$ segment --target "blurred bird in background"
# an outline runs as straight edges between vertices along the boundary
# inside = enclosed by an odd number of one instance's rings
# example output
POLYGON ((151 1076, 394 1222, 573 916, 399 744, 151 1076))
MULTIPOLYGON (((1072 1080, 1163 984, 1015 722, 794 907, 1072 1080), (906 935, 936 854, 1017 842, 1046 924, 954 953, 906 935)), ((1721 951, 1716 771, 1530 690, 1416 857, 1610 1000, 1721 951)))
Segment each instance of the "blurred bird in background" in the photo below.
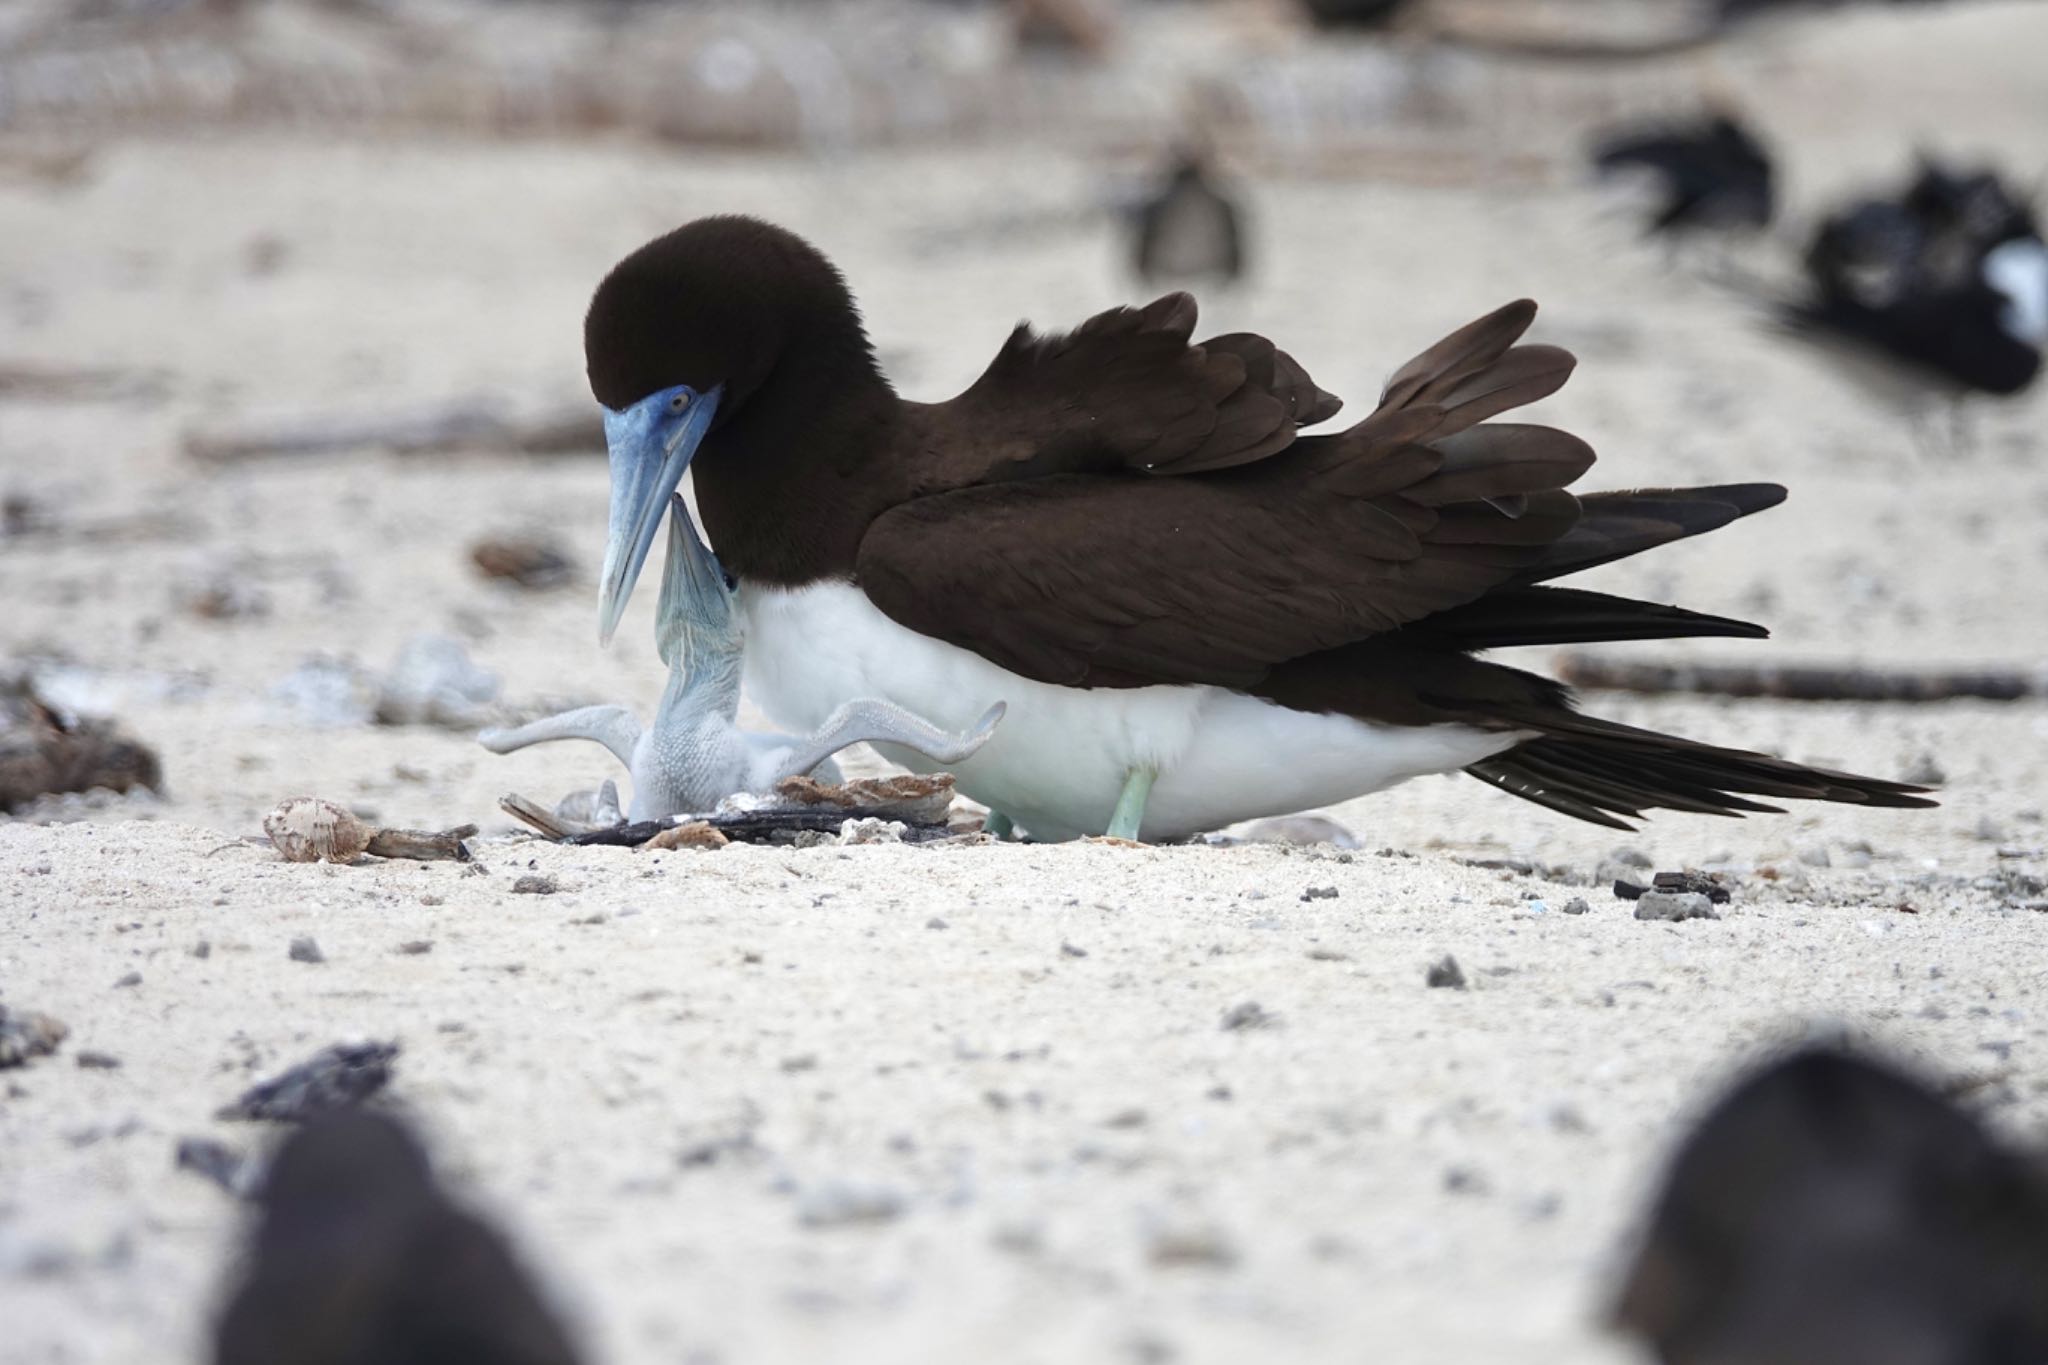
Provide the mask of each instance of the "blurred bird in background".
POLYGON ((2027 390, 2038 377, 2048 336, 2048 258, 2033 211, 1993 171, 1959 169, 1925 158, 1916 177, 1901 194, 1857 200, 1832 213, 1817 230, 1805 255, 1805 291, 1780 309, 1780 317, 1797 335, 1845 344, 1887 365, 1891 387, 1954 399, 1973 393, 2008 396, 2027 390))
POLYGON ((1643 126, 1612 132, 1599 139, 1594 152, 1595 167, 1603 177, 1643 173, 1654 180, 1660 194, 1644 228, 1649 235, 1677 235, 1697 232, 1759 230, 1769 225, 1775 210, 1773 161, 1758 137, 1731 116, 1721 112, 1693 122, 1643 126))
POLYGON ((1138 278, 1150 286, 1198 289, 1202 286, 1219 286, 1237 283, 1246 271, 1243 215, 1236 200, 1216 174, 1206 149, 1188 142, 1176 149, 1153 191, 1135 210, 1132 267, 1138 278))

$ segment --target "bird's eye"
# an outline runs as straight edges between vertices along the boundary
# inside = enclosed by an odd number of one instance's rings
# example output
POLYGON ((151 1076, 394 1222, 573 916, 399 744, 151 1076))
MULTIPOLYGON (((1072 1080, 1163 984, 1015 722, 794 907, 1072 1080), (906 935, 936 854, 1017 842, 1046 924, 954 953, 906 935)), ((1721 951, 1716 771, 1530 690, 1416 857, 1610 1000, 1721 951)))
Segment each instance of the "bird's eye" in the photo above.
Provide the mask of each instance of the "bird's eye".
POLYGON ((672 414, 680 414, 687 408, 691 399, 691 394, 685 390, 675 394, 671 399, 668 406, 672 414))

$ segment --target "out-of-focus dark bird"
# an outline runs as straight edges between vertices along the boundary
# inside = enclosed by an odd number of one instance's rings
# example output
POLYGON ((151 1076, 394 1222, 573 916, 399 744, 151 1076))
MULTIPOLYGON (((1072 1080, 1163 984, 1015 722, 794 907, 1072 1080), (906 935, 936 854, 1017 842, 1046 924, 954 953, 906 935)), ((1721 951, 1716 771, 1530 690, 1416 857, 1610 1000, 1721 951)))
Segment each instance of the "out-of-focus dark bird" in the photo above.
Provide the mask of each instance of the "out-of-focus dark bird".
POLYGON ((1974 1119, 1930 1089, 1886 1065, 1831 1051, 1809 1050, 1762 1070, 1720 1101, 1678 1150, 1615 1313, 1618 1327, 1649 1340, 1664 1365, 2019 1365, 2048 1359, 2048 1171, 1997 1143, 1974 1119))
POLYGON ((1825 220, 1806 254, 1807 293, 1781 310, 1793 330, 1853 344, 1895 362, 1928 384, 1955 393, 2018 394, 2040 374, 2044 344, 2048 344, 2048 256, 2032 211, 1991 172, 1958 172, 1929 160, 1903 195, 1855 202, 1825 220))
POLYGON ((262 1216, 247 1256, 245 1274, 218 1325, 214 1365, 573 1365, 577 1358, 563 1330, 497 1232, 448 1200, 436 1186, 423 1150, 395 1120, 381 1114, 352 1110, 308 1123, 283 1144, 268 1173, 261 1196, 262 1216))
POLYGON ((1647 232, 1658 234, 1705 230, 1760 229, 1768 225, 1774 213, 1774 167, 1767 150, 1751 132, 1727 115, 1715 115, 1700 122, 1618 132, 1605 137, 1595 149, 1594 162, 1602 176, 1638 171, 1652 173, 1660 183, 1663 195, 1648 223, 1647 232))
POLYGON ((1301 0, 1302 7, 1319 27, 1383 28, 1391 24, 1408 6, 1408 0, 1301 0))
POLYGON ((1147 285, 1186 287, 1229 284, 1239 280, 1246 269, 1243 217, 1235 200, 1218 181, 1206 156, 1196 149, 1180 149, 1152 194, 1141 203, 1135 214, 1133 270, 1147 285))

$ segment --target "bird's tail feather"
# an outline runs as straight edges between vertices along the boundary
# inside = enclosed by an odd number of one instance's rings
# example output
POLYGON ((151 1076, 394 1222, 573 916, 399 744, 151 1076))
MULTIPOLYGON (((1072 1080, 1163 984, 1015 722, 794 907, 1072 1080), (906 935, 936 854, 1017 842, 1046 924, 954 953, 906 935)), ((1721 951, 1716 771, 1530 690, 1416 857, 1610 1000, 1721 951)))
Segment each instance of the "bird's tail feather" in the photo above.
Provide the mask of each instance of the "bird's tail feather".
POLYGON ((1618 829, 1633 829, 1626 821, 1655 808, 1730 816, 1752 813, 1782 813, 1780 808, 1750 798, 1813 800, 1894 808, 1934 806, 1922 786, 1807 766, 1753 752, 1724 748, 1567 712, 1549 732, 1466 769, 1468 773, 1517 796, 1580 819, 1618 829))

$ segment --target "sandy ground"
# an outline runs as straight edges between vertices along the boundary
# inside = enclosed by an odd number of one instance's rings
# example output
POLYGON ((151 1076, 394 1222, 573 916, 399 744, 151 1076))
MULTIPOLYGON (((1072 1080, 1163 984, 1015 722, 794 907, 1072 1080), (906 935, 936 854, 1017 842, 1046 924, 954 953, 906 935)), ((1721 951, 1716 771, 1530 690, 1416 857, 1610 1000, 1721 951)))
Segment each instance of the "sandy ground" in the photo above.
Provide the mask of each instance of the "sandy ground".
MULTIPOLYGON (((1104 222, 993 235, 998 213, 1046 224, 1099 196, 1104 166, 1040 153, 894 152, 824 162, 689 154, 628 140, 496 145, 253 137, 101 144, 75 185, 0 177, 0 360, 150 371, 105 402, 0 398, 0 492, 34 498, 56 529, 0 542, 0 659, 41 661, 67 698, 111 711, 163 752, 169 799, 99 808, 80 823, 0 822, 0 1000, 69 1022, 66 1052, 0 1081, 0 1362, 197 1359, 242 1215, 222 1192, 170 1165, 178 1136, 263 1137, 209 1117, 250 1080, 342 1036, 403 1041, 395 1099, 420 1118, 460 1186, 508 1221, 602 1361, 1628 1360, 1597 1328, 1613 1268, 1666 1144, 1731 1066, 1780 1040, 1837 1026, 1886 1040, 1937 1073, 1977 1078, 1994 1120, 2019 1132, 2048 1125, 2048 917, 2028 910, 2048 869, 2048 705, 1823 706, 1591 698, 1625 720, 1889 775, 1934 762, 1948 779, 1938 812, 1815 809, 1739 823, 1669 815, 1627 842, 1662 866, 1725 865, 1742 887, 1721 922, 1645 925, 1592 882, 1619 839, 1451 777, 1336 809, 1362 851, 1094 847, 747 849, 700 855, 561 850, 515 837, 494 801, 510 789, 549 798, 608 773, 602 754, 554 747, 495 759, 452 730, 312 725, 274 689, 315 655, 382 669, 415 633, 452 634, 503 681, 506 704, 657 698, 648 590, 607 652, 593 641, 604 466, 594 457, 399 458, 373 451, 205 468, 179 455, 182 431, 237 420, 484 394, 521 409, 579 395, 579 311, 602 269, 644 238, 704 211, 754 210, 814 236, 842 263, 907 394, 941 397, 973 376, 1018 316, 1064 324, 1131 293, 1104 222), (243 842, 273 801, 312 790, 408 825, 486 824, 481 865, 292 867, 243 842), (476 537, 545 529, 583 557, 571 588, 535 595, 481 581, 467 563, 476 537), (267 615, 206 621, 185 604, 222 578, 260 592, 267 615), (1471 989, 1426 989, 1425 966, 1451 951, 1471 989), (1246 1000, 1277 1016, 1270 1028, 1224 1031, 1220 1017, 1246 1000), (553 897, 510 894, 530 870, 560 881, 553 897), (80 1048, 114 1054, 118 1070, 76 1068, 80 1048), (853 1194, 888 1216, 843 1225, 853 1194), (329 961, 286 959, 308 933, 329 961)), ((1779 638, 1700 654, 1831 662, 2042 664, 2048 655, 2043 396, 1979 412, 1973 450, 1937 458, 1817 357, 1772 340, 1739 302, 1670 270, 1582 185, 1499 189, 1252 177, 1261 279, 1208 309, 1215 325, 1278 334, 1325 384, 1363 403, 1390 367, 1455 324, 1520 293, 1545 301, 1539 335, 1579 351, 1580 375, 1545 411, 1602 452, 1589 486, 1782 478, 1794 500, 1768 516, 1588 577, 1596 585, 1766 619, 1779 638)), ((1872 25, 1727 74, 1787 137, 1800 204, 1894 169, 1916 139, 2000 157, 2023 178, 2047 161, 2048 92, 1953 76, 2048 41, 2042 16, 1996 5, 1893 35, 1872 25), (1842 88, 1941 86, 1944 112, 1901 98, 1887 127, 1831 117, 1842 88)))

